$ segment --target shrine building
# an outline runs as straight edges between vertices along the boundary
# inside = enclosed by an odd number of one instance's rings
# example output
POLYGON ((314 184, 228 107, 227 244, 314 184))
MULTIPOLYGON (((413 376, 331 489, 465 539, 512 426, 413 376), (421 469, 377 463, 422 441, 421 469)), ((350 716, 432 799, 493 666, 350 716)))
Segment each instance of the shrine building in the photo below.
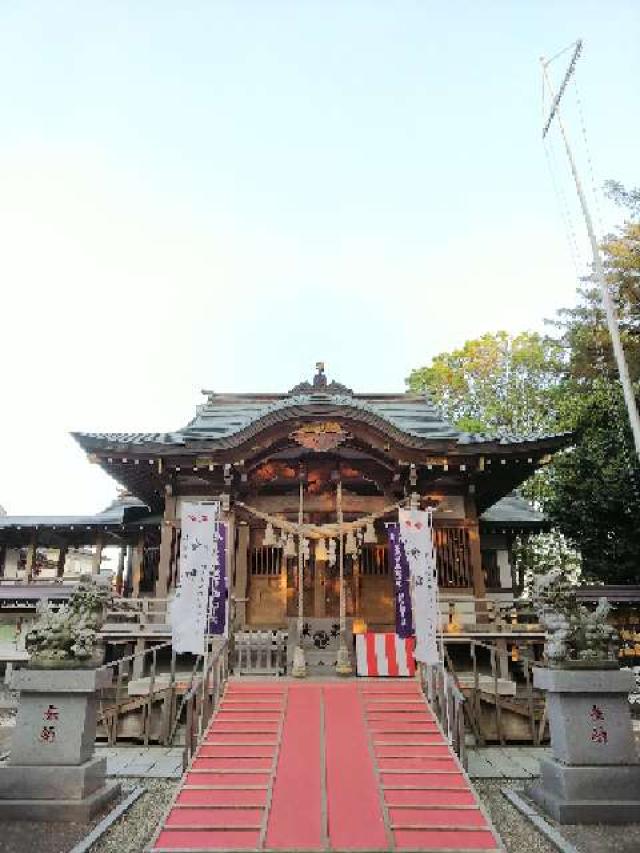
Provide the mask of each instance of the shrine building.
POLYGON ((359 394, 325 377, 322 363, 312 381, 298 384, 285 394, 230 394, 209 392, 190 422, 179 431, 152 433, 73 433, 91 463, 98 464, 124 489, 123 496, 101 514, 75 517, 0 516, 0 567, 5 578, 32 580, 39 575, 43 549, 58 549, 59 557, 50 568, 51 578, 65 577, 65 560, 74 547, 93 545, 93 569, 98 572, 103 547, 120 547, 116 586, 126 597, 170 597, 177 581, 181 506, 182 500, 220 501, 227 532, 227 562, 234 629, 282 628, 299 613, 297 543, 278 530, 278 520, 315 525, 336 524, 339 492, 344 525, 367 518, 363 531, 335 542, 330 537, 309 541, 303 561, 303 610, 306 618, 329 619, 339 616, 340 588, 336 548, 344 541, 344 594, 346 614, 356 630, 394 631, 394 584, 388 556, 386 524, 397 519, 398 506, 432 507, 441 603, 449 618, 463 625, 484 621, 489 602, 508 607, 523 584, 512 568, 511 546, 516 535, 543 529, 545 520, 512 491, 570 441, 569 434, 503 437, 464 433, 443 420, 428 396, 411 394, 359 394))

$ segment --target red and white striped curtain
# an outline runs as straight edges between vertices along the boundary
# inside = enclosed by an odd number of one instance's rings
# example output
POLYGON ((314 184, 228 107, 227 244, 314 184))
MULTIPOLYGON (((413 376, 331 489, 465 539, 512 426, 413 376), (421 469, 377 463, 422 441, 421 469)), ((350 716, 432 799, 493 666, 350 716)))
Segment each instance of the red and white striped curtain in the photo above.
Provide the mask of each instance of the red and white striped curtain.
POLYGON ((415 641, 413 637, 401 638, 396 633, 378 633, 369 632, 356 635, 356 657, 357 675, 364 676, 412 677, 415 673, 415 663, 414 659, 415 641))

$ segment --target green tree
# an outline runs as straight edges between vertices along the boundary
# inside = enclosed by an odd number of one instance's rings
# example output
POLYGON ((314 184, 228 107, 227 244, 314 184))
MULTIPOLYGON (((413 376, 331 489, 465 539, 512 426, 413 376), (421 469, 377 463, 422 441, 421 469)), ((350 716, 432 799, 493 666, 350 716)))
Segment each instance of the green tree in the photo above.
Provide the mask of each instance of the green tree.
POLYGON ((565 371, 565 354, 562 346, 556 339, 533 332, 526 332, 513 336, 504 331, 497 331, 466 342, 460 349, 440 354, 433 358, 431 365, 413 370, 406 381, 412 392, 428 392, 448 420, 463 431, 523 435, 554 430, 558 422, 558 388, 565 371))
POLYGON ((552 522, 581 551, 583 576, 587 579, 616 583, 640 583, 640 467, 632 448, 632 438, 621 391, 609 381, 602 380, 592 383, 589 393, 574 400, 576 441, 573 449, 557 455, 548 472, 549 479, 544 509, 552 522))
MULTIPOLYGON (((607 193, 616 203, 625 208, 627 219, 617 231, 606 236, 601 245, 602 256, 609 286, 617 307, 621 337, 632 381, 636 383, 640 380, 640 189, 627 191, 619 183, 607 182, 607 193)), ((617 381, 617 372, 604 313, 600 288, 591 275, 586 277, 578 291, 577 306, 561 310, 553 323, 559 331, 568 357, 569 374, 578 389, 588 388, 590 383, 603 377, 617 381)))

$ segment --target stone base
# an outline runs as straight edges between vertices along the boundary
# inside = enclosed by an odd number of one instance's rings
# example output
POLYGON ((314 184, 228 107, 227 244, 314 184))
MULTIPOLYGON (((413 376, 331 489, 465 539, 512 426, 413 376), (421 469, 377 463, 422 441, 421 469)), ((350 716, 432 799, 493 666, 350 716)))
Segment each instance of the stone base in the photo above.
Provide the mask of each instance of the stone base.
POLYGON ((0 820, 16 820, 87 823, 98 813, 120 794, 120 783, 109 781, 102 787, 83 799, 0 799, 0 820))
POLYGON ((561 824, 577 823, 592 824, 624 824, 638 821, 640 813, 640 765, 612 765, 570 766, 564 765, 552 758, 543 758, 540 762, 541 778, 526 788, 527 795, 545 811, 561 824))
POLYGON ((106 757, 95 757, 81 765, 6 765, 0 768, 0 803, 6 799, 45 800, 78 800, 85 799, 104 786, 106 770, 106 757))
MULTIPOLYGON (((307 676, 318 676, 335 677, 340 643, 339 620, 332 618, 309 618, 304 621, 305 628, 302 639, 302 647, 304 654, 307 676)), ((297 631, 297 620, 290 617, 288 627, 287 670, 290 675, 293 669, 295 651, 299 646, 297 631)), ((351 667, 354 671, 352 621, 350 617, 346 622, 346 643, 351 667)))

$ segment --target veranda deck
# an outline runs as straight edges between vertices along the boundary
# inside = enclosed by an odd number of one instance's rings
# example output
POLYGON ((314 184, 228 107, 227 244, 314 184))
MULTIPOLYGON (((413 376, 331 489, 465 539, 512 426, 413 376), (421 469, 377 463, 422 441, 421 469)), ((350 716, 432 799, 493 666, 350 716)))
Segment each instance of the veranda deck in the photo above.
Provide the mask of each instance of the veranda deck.
POLYGON ((230 682, 219 708, 204 737, 151 849, 157 853, 183 851, 424 851, 497 851, 502 847, 463 770, 444 737, 416 681, 382 679, 300 682, 287 679, 230 682))

